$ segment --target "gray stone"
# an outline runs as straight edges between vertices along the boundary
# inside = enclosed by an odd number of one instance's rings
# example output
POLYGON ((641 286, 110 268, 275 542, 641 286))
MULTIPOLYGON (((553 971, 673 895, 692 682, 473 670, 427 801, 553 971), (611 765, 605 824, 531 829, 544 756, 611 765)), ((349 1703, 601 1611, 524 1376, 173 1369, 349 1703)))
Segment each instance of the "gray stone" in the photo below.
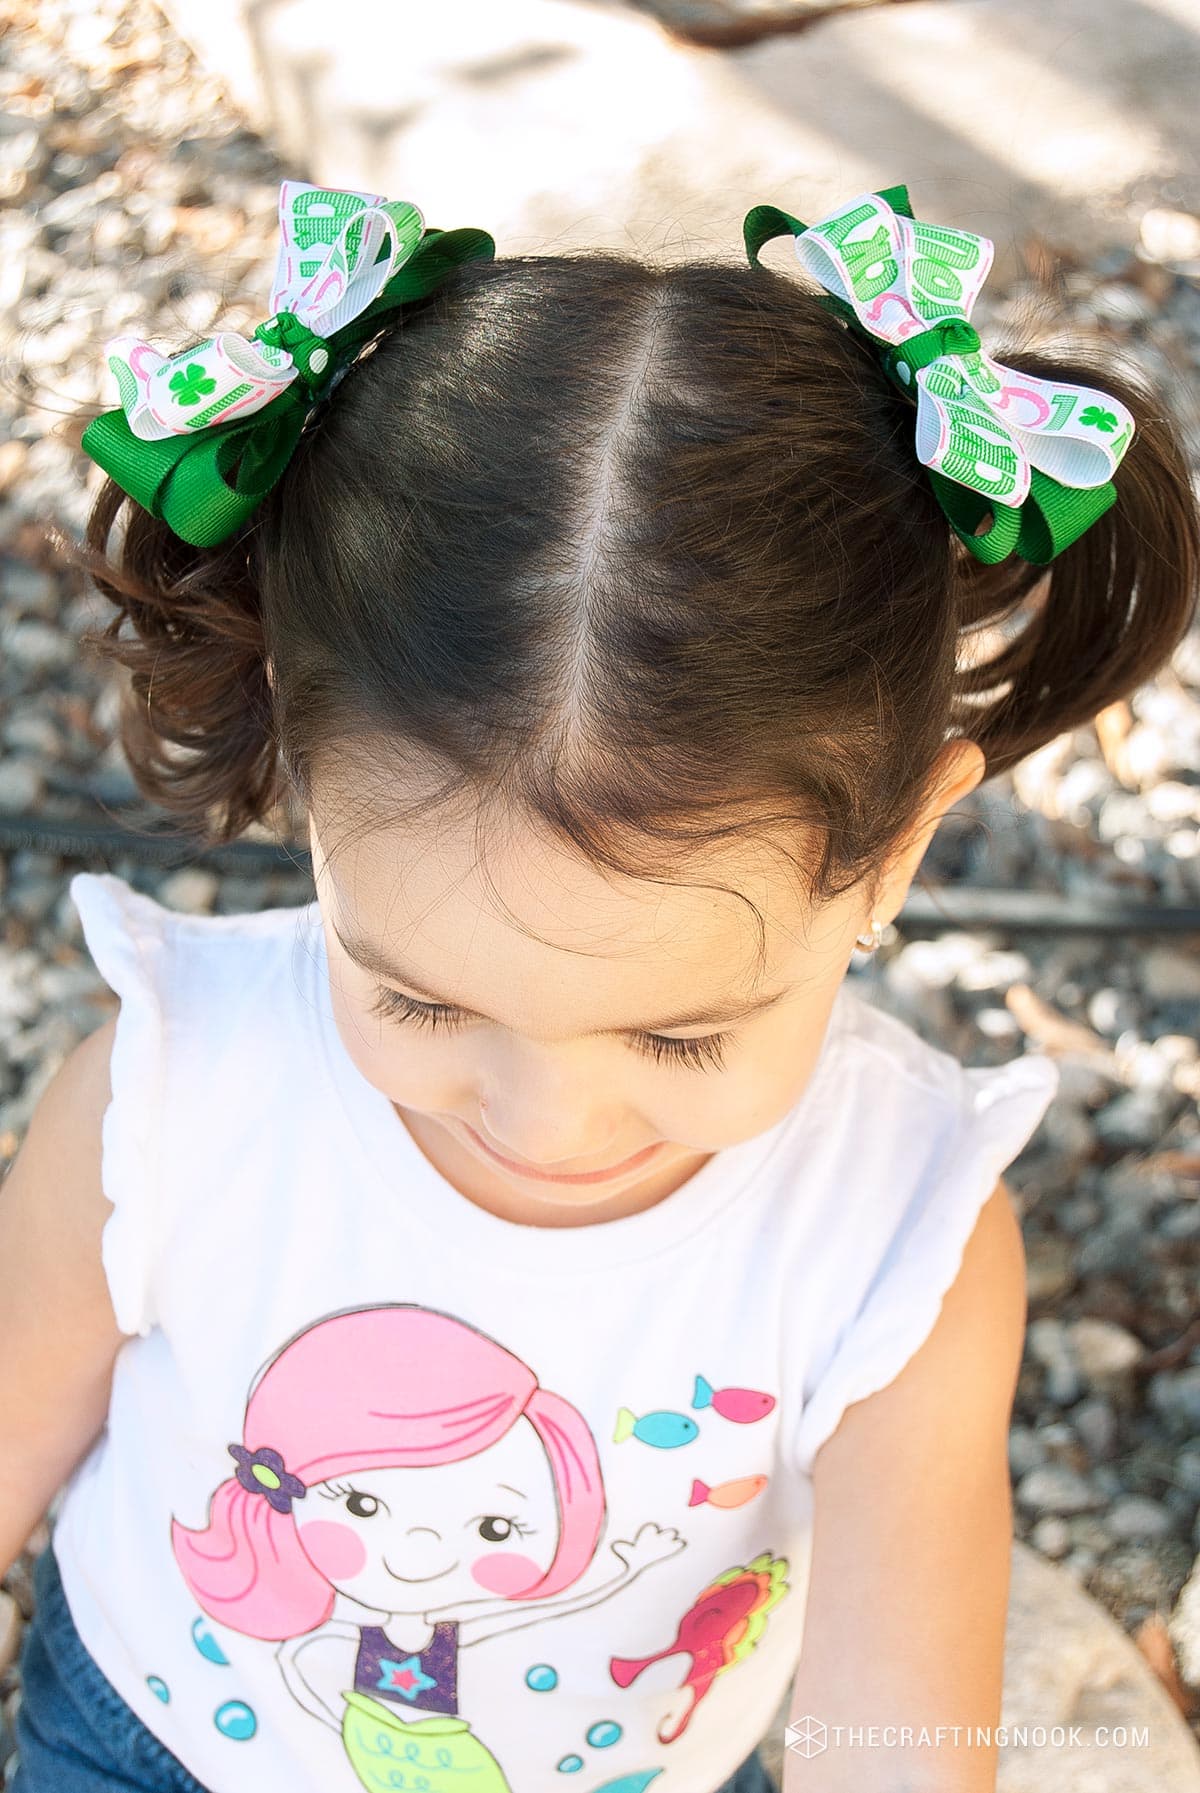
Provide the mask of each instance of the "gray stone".
POLYGON ((1102 1221, 1103 1207, 1097 1199, 1090 1195, 1081 1194, 1061 1202, 1057 1212, 1057 1219, 1060 1227, 1073 1238, 1087 1235, 1102 1221))
POLYGON ((1071 1423, 1093 1460, 1101 1462, 1113 1452, 1117 1437, 1117 1420, 1110 1403, 1101 1396, 1090 1396, 1076 1404, 1071 1411, 1071 1423))
POLYGON ((0 760, 0 813, 19 814, 33 811, 39 803, 44 787, 44 777, 40 764, 32 758, 7 755, 0 760))
POLYGON ((1186 1206, 1182 1204, 1163 1213, 1157 1223, 1156 1229, 1160 1236, 1169 1241, 1182 1242, 1200 1238, 1200 1205, 1193 1204, 1186 1206))
POLYGON ((1133 1090, 1115 1099, 1099 1112, 1094 1123, 1097 1136, 1107 1145, 1123 1150, 1151 1147, 1159 1142, 1166 1126, 1167 1112, 1165 1104, 1155 1092, 1147 1090, 1133 1090))
POLYGON ((1143 988, 1154 1001, 1200 1001, 1200 956, 1167 946, 1154 946, 1144 953, 1141 960, 1143 988))
POLYGON ((1095 1146, 1094 1124, 1090 1116, 1078 1108, 1056 1100, 1047 1112, 1042 1124, 1043 1136, 1048 1146, 1067 1161, 1060 1174, 1064 1181, 1077 1169, 1093 1157, 1095 1146))
MULTIPOLYGON (((0 597, 14 614, 20 612, 31 613, 50 620, 56 616, 59 599, 59 586, 54 577, 47 571, 17 562, 5 562, 0 577, 0 597)), ((4 446, 9 450, 18 449, 23 467, 26 452, 24 445, 10 442, 4 446)))
POLYGON ((1123 1540, 1151 1539, 1168 1535, 1173 1528, 1170 1514, 1160 1503, 1144 1496, 1130 1495, 1114 1502, 1105 1516, 1105 1524, 1114 1537, 1123 1540))
POLYGON ((1105 1497, 1082 1474, 1066 1465, 1049 1463, 1030 1470, 1017 1485, 1014 1496, 1022 1506, 1058 1514, 1073 1514, 1097 1509, 1105 1505, 1105 1497))
POLYGON ((41 673, 66 669, 74 662, 77 652, 76 643, 60 629, 36 618, 21 618, 3 631, 2 649, 4 656, 31 672, 41 673))
POLYGON ((1028 1326, 1026 1343, 1030 1354, 1044 1367, 1046 1393, 1056 1405, 1065 1406, 1076 1400, 1082 1391, 1082 1376, 1063 1323, 1052 1316, 1033 1320, 1028 1326))
POLYGON ((1148 1383, 1148 1397, 1155 1410, 1182 1428, 1189 1428, 1193 1434, 1200 1426, 1200 1365, 1180 1370, 1162 1370, 1153 1375, 1148 1383))
POLYGON ((1098 1032, 1115 1038, 1124 1031, 1139 1024, 1140 1016, 1140 1006, 1131 994, 1106 987, 1097 992, 1088 1003, 1088 1018, 1091 1024, 1098 1032))
POLYGON ((1113 1541, 1103 1517, 1091 1514, 1075 1514, 1068 1519, 1067 1525, 1072 1545, 1086 1549, 1098 1558, 1106 1553, 1113 1541))
POLYGON ((1030 1470, 1043 1464, 1047 1459, 1046 1447, 1037 1433, 1030 1428, 1019 1424, 1015 1424, 1009 1429, 1008 1452, 1010 1471, 1014 1478, 1019 1479, 1030 1470))
POLYGON ((1062 1561, 1061 1568, 1081 1586, 1086 1585, 1099 1560, 1097 1552, 1085 1546, 1075 1546, 1062 1561))
POLYGON ((164 879, 159 887, 158 898, 164 905, 178 911, 196 914, 210 914, 221 881, 215 873, 199 868, 187 868, 174 873, 164 879))
POLYGON ((1200 1498, 1200 1445, 1185 1445, 1176 1456, 1174 1466, 1175 1478, 1181 1489, 1194 1497, 1200 1498))
POLYGON ((1144 1354, 1142 1343, 1127 1330, 1111 1322, 1085 1316, 1070 1323, 1067 1330, 1069 1346, 1084 1378, 1090 1386, 1097 1387, 1122 1378, 1138 1363, 1144 1354))
POLYGON ((1072 1535, 1064 1519, 1057 1515, 1047 1515, 1036 1522, 1030 1534, 1030 1541, 1042 1555, 1055 1559, 1062 1558, 1071 1547, 1072 1535))
POLYGON ((22 1617, 16 1601, 8 1591, 0 1587, 0 1676, 4 1676, 15 1661, 19 1651, 22 1632, 22 1617))
POLYGON ((5 745, 22 752, 39 755, 45 759, 57 759, 61 753, 61 739, 54 719, 44 711, 28 706, 15 713, 4 725, 3 734, 5 745))

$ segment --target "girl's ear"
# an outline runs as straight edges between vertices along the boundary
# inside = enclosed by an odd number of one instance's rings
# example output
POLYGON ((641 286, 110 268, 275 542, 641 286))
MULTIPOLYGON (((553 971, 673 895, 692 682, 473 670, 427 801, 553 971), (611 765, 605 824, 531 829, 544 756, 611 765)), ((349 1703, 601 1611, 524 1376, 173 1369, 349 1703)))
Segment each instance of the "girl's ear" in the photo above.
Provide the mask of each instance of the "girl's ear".
POLYGON ((274 691, 274 672, 273 663, 271 657, 267 656, 265 664, 266 675, 269 687, 274 691))

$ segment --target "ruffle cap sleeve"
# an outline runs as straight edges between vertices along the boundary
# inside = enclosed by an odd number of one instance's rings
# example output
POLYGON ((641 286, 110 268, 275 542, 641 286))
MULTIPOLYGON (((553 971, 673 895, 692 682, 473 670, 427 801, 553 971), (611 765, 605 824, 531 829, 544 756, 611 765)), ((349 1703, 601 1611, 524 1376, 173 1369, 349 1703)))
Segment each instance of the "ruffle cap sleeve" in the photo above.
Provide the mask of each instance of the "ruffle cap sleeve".
POLYGON ((110 1059, 111 1098, 102 1120, 102 1189, 113 1210, 104 1223, 101 1239, 102 1261, 118 1327, 127 1335, 147 1335, 157 1321, 151 1290, 162 1179, 161 1129, 166 1058, 162 991, 165 965, 164 909, 114 875, 79 873, 72 878, 68 888, 81 922, 87 948, 103 979, 121 999, 110 1059))
POLYGON ((1030 1053, 998 1067, 956 1068, 960 1080, 958 1122, 911 1194, 864 1297, 803 1404, 794 1438, 793 1461, 802 1473, 810 1477, 819 1448, 834 1433, 847 1407, 889 1385, 931 1334, 981 1211, 1006 1169, 1035 1132, 1058 1089, 1059 1073, 1051 1059, 1030 1053))

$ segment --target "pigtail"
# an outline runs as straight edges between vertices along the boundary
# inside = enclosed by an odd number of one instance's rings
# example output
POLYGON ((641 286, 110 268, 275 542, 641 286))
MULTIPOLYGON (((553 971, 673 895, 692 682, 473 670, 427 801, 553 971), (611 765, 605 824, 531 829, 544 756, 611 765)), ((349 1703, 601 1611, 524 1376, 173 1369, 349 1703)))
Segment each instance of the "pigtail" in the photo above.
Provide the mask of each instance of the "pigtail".
POLYGON ((999 652, 986 660, 970 659, 957 672, 953 720, 985 752, 989 777, 1002 772, 1057 735, 1082 724, 1151 677, 1170 657, 1192 619, 1200 570, 1200 518, 1177 431, 1153 395, 1107 365, 1060 359, 1039 353, 999 351, 1001 360, 1020 371, 1097 387, 1118 397, 1133 412, 1138 428, 1116 475, 1117 503, 1045 568, 1014 559, 987 567, 963 551, 957 575, 956 605, 963 632, 997 628, 1008 638, 999 652))
POLYGON ((63 543, 64 551, 117 609, 102 631, 86 632, 81 644, 126 668, 131 676, 122 694, 119 737, 140 792, 176 817, 181 831, 223 843, 240 835, 251 822, 269 818, 281 794, 259 589, 250 546, 253 522, 214 548, 193 548, 107 478, 92 505, 82 543, 63 543), (109 546, 123 502, 129 505, 120 547, 109 546))
POLYGON ((203 1611, 232 1629, 264 1640, 279 1641, 314 1630, 326 1621, 334 1606, 334 1590, 302 1550, 292 1514, 276 1512, 259 1495, 250 1493, 233 1477, 214 1492, 208 1526, 195 1530, 171 1520, 172 1549, 187 1586, 203 1611))

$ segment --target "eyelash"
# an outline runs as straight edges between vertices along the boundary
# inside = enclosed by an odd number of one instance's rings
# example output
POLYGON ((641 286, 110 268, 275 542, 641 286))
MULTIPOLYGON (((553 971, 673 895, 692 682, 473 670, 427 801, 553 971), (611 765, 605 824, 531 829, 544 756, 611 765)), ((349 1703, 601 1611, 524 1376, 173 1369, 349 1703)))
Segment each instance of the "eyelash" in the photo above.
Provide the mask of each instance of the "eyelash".
MULTIPOLYGON (((678 1039, 646 1033, 634 1036, 637 1049, 657 1062, 663 1061, 700 1070, 724 1068, 723 1047, 735 1037, 727 1031, 693 1039, 678 1039)), ((468 1016, 448 1005, 428 1004, 386 987, 380 987, 369 1012, 399 1021, 423 1025, 434 1031, 441 1029, 453 1031, 464 1025, 468 1016)))

